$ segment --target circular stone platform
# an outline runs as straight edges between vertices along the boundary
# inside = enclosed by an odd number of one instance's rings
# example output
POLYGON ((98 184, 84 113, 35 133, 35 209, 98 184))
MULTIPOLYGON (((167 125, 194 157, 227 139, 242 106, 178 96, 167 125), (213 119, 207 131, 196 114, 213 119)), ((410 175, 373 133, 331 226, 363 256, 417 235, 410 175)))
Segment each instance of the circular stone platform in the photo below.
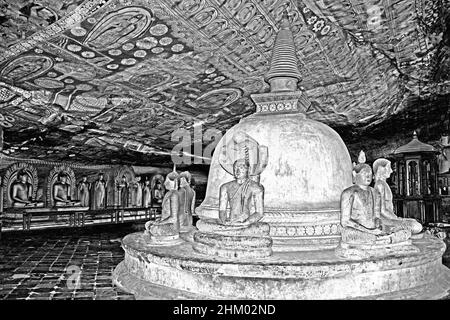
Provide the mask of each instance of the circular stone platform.
POLYGON ((286 252, 275 252, 270 258, 233 260, 219 257, 213 257, 196 253, 188 241, 178 245, 169 247, 158 247, 146 245, 143 233, 134 233, 127 236, 121 241, 126 257, 115 269, 113 275, 113 282, 126 291, 134 294, 137 299, 346 299, 350 298, 389 299, 438 299, 446 296, 450 286, 450 270, 442 264, 442 256, 445 250, 445 244, 441 240, 427 235, 422 239, 412 241, 420 249, 419 253, 356 261, 337 258, 333 250, 286 252))

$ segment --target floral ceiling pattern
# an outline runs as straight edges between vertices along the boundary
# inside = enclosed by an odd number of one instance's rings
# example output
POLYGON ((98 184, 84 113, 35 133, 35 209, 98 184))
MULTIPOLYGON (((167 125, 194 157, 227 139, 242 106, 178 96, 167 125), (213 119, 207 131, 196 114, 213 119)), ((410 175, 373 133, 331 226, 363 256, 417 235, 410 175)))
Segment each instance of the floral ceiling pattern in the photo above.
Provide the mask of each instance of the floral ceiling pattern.
POLYGON ((296 44, 299 69, 303 76, 299 89, 304 90, 312 102, 307 116, 335 127, 368 128, 409 109, 419 99, 448 95, 450 91, 450 54, 448 1, 440 0, 249 0, 63 0, 0 0, 0 124, 4 129, 4 152, 12 156, 85 162, 145 164, 169 155, 176 142, 171 139, 172 132, 178 128, 190 130, 199 125, 204 129, 215 128, 225 131, 255 109, 248 95, 269 90, 262 77, 268 68, 273 44, 283 13, 287 11, 296 44))

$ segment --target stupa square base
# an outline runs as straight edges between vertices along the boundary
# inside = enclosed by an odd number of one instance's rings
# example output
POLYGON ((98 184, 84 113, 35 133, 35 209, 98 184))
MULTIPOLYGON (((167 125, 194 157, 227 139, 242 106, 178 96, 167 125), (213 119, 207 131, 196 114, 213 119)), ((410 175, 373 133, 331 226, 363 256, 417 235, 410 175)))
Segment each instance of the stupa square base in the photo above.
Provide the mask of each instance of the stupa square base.
POLYGON ((353 298, 394 299, 438 299, 447 295, 450 288, 450 270, 442 265, 442 256, 446 246, 441 240, 427 235, 422 239, 413 241, 419 252, 383 257, 356 260, 352 260, 336 257, 334 250, 290 252, 275 252, 272 256, 257 260, 250 258, 233 259, 221 257, 204 255, 193 251, 191 243, 187 242, 171 247, 156 247, 146 245, 142 232, 125 236, 122 242, 126 257, 117 267, 113 274, 115 284, 132 293, 139 299, 208 299, 349 299, 353 298))

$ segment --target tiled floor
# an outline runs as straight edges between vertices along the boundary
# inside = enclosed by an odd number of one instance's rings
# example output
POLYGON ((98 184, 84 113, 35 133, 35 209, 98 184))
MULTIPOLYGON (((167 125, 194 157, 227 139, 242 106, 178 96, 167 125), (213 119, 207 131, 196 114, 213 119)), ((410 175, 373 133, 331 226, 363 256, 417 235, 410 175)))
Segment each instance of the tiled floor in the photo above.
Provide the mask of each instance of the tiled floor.
MULTIPOLYGON (((111 274, 116 265, 122 260, 124 255, 120 243, 120 239, 127 234, 136 231, 135 226, 128 224, 118 225, 90 227, 83 229, 65 229, 41 231, 26 233, 4 233, 0 242, 0 299, 65 299, 112 300, 133 299, 132 295, 125 293, 112 285, 111 274)), ((448 248, 443 259, 445 265, 450 266, 450 250, 448 248)))
POLYGON ((12 234, 3 233, 0 242, 0 299, 103 299, 114 300, 133 299, 132 295, 123 292, 112 285, 111 274, 115 266, 122 260, 124 255, 119 240, 128 233, 135 232, 130 224, 113 226, 92 227, 83 230, 69 229, 38 231, 29 234, 21 233, 12 234))

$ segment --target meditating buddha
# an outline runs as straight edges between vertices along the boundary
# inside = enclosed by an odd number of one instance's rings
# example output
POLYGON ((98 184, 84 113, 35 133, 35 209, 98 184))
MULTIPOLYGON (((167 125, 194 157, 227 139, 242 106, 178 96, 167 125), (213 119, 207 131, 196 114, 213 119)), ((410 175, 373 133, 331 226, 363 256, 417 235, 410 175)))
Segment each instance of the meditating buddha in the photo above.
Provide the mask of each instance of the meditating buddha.
POLYGON ((169 245, 178 243, 182 241, 179 236, 180 230, 180 224, 178 215, 179 210, 178 182, 179 174, 174 171, 167 175, 164 184, 167 191, 162 202, 161 217, 155 221, 148 221, 145 225, 146 232, 150 237, 150 243, 153 244, 169 245))
POLYGON ((21 170, 18 174, 18 178, 11 186, 11 198, 13 207, 43 207, 43 202, 32 201, 32 186, 28 182, 27 174, 21 170))
POLYGON ((234 162, 233 168, 235 180, 229 182, 224 184, 220 187, 219 206, 219 219, 222 224, 240 224, 249 225, 257 222, 263 218, 263 200, 264 190, 262 186, 249 178, 249 163, 243 159, 240 159, 234 162), (251 213, 251 206, 252 204, 255 212, 251 213), (230 210, 226 211, 229 205, 230 210))
POLYGON ((391 189, 386 181, 392 173, 391 162, 383 158, 379 158, 373 164, 373 170, 375 178, 375 183, 374 187, 375 191, 376 203, 380 205, 380 217, 382 224, 391 228, 409 230, 412 234, 412 238, 418 238, 423 237, 422 231, 423 227, 419 222, 414 219, 397 217, 394 212, 393 203, 393 197, 391 189))
POLYGON ((54 183, 53 188, 53 197, 54 205, 57 206, 78 206, 81 204, 80 201, 72 201, 71 198, 71 187, 69 183, 67 181, 67 175, 63 173, 61 173, 60 175, 59 173, 58 181, 54 183))
POLYGON ((341 196, 341 214, 340 218, 341 230, 341 242, 336 250, 336 254, 341 257, 348 258, 363 258, 371 256, 386 255, 392 253, 398 253, 406 251, 415 251, 416 248, 412 246, 408 240, 411 236, 411 231, 383 223, 380 212, 380 197, 376 196, 376 191, 370 185, 372 181, 372 170, 370 166, 364 163, 366 157, 361 152, 359 162, 353 169, 354 185, 344 190, 341 196))
MULTIPOLYGON (((244 158, 238 158, 233 164, 233 172, 234 180, 223 184, 219 190, 219 214, 218 219, 202 219, 197 222, 196 226, 199 232, 194 235, 194 250, 203 253, 229 257, 266 257, 272 254, 272 240, 269 235, 270 229, 268 224, 260 221, 264 215, 264 189, 257 179, 250 179, 250 168, 263 168, 260 164, 251 165, 248 157, 249 153, 248 145, 249 140, 243 142, 239 139, 234 143, 238 144, 243 143, 242 147, 243 153, 238 152, 235 154, 244 158)), ((259 159, 268 157, 255 157, 259 159)), ((257 175, 261 172, 253 172, 257 175)))

